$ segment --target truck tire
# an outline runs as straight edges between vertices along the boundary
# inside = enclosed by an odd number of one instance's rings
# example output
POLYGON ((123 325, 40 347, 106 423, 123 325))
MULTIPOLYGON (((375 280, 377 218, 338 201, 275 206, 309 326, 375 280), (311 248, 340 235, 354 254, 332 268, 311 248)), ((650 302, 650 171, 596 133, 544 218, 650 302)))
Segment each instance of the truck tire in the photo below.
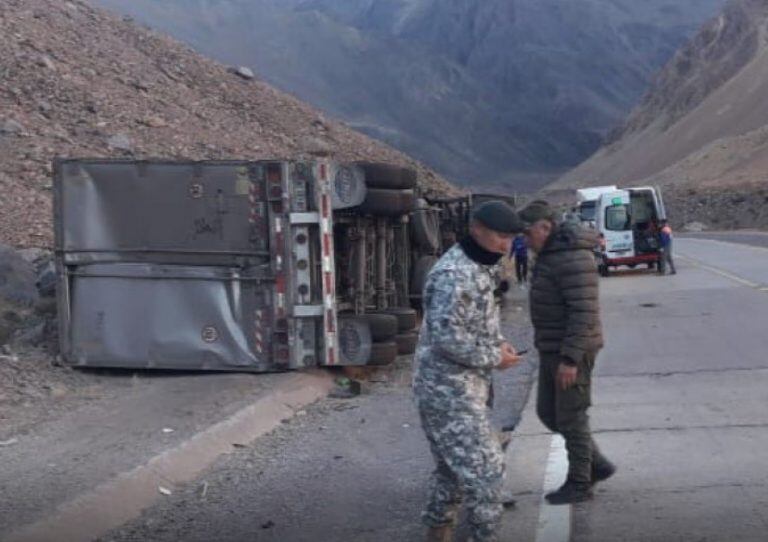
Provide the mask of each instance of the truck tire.
POLYGON ((426 255, 418 258, 415 263, 411 277, 410 291, 412 297, 420 301, 426 281, 427 276, 429 272, 438 260, 437 256, 430 255, 426 255))
POLYGON ((371 314, 360 315, 359 318, 367 322, 370 328, 372 340, 378 342, 391 340, 398 332, 398 320, 396 316, 392 314, 376 313, 369 313, 371 314))
POLYGON ((415 352, 418 340, 418 334, 414 332, 409 333, 399 334, 394 337, 398 347, 398 355, 407 355, 412 354, 415 352))
POLYGON ((392 364, 398 356, 398 344, 392 340, 388 342, 379 342, 373 343, 370 356, 368 361, 368 365, 380 366, 392 364))
POLYGON ((415 329, 417 325, 417 313, 414 309, 407 307, 394 307, 384 311, 385 314, 392 314, 398 319, 398 333, 402 333, 409 332, 415 329))
POLYGON ((440 246, 440 233, 438 219, 434 212, 427 210, 417 210, 411 214, 410 224, 412 241, 423 251, 431 253, 438 253, 440 246))
POLYGON ((342 364, 347 365, 366 365, 370 356, 372 345, 372 339, 369 325, 365 321, 353 316, 340 317, 338 322, 339 336, 339 347, 342 364))
POLYGON ((359 162, 355 164, 362 169, 365 175, 365 179, 366 185, 370 188, 397 189, 412 189, 416 187, 417 183, 417 174, 415 170, 394 165, 365 162, 359 162))
POLYGON ((409 213, 416 208, 416 198, 413 190, 395 190, 374 188, 368 190, 366 197, 362 204, 357 208, 361 213, 366 214, 391 217, 398 216, 409 213))

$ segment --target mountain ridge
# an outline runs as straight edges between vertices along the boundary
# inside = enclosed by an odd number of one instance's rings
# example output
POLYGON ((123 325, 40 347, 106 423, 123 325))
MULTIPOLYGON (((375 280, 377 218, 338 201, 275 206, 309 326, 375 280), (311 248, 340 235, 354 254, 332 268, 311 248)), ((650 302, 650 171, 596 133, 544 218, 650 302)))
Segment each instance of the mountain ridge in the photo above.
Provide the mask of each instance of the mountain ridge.
POLYGON ((206 53, 231 63, 250 65, 270 82, 437 168, 452 180, 476 187, 532 190, 574 166, 598 148, 604 136, 624 119, 654 73, 705 19, 715 14, 723 0, 652 0, 641 4, 630 0, 585 0, 575 4, 554 0, 310 0, 133 0, 98 0, 102 5, 131 14, 146 23, 170 32, 206 53))
POLYGON ((765 0, 734 0, 727 5, 722 14, 705 26, 660 72, 655 83, 621 129, 593 156, 557 181, 552 187, 576 186, 587 181, 597 183, 616 180, 620 183, 650 182, 665 185, 680 184, 706 186, 762 183, 768 180, 764 166, 768 160, 768 151, 765 147, 765 133, 768 128, 768 107, 762 98, 768 91, 768 4, 765 0))

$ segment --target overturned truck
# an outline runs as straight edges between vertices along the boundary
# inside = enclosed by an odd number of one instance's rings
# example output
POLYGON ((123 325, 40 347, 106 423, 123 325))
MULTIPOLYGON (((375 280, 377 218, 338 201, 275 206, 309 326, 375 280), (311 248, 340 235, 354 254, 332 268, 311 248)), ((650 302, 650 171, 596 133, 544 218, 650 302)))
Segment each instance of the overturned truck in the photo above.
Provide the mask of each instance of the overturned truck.
POLYGON ((318 366, 386 364, 415 349, 418 301, 426 274, 442 249, 438 211, 419 198, 414 170, 376 163, 337 164, 330 161, 157 161, 70 159, 54 163, 55 232, 60 343, 63 360, 75 366, 254 371, 275 371, 318 366))

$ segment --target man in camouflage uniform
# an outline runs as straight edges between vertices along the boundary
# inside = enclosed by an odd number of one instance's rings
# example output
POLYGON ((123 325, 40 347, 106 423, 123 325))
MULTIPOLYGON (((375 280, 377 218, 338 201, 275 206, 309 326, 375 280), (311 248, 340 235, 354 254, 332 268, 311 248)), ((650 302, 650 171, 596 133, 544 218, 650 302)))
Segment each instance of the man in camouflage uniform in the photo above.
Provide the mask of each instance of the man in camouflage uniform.
POLYGON ((430 527, 427 540, 444 542, 452 540, 458 505, 465 496, 472 539, 476 541, 495 541, 494 532, 502 511, 500 491, 504 469, 502 451, 488 420, 488 405, 493 369, 507 369, 521 359, 501 335, 499 312, 494 299, 496 267, 502 255, 508 253, 515 233, 523 228, 513 210, 503 202, 493 201, 480 205, 473 214, 469 236, 446 252, 429 273, 423 294, 424 319, 415 356, 414 391, 423 427, 436 463, 429 503, 422 519, 430 527))
POLYGON ((566 222, 559 224, 554 212, 545 201, 535 201, 520 212, 520 217, 525 224, 529 247, 538 255, 530 285, 530 313, 535 332, 535 346, 539 352, 540 364, 537 403, 537 414, 545 427, 564 436, 569 463, 568 476, 561 488, 545 496, 549 504, 569 504, 587 500, 593 497, 592 485, 613 475, 616 468, 600 452, 591 434, 587 412, 591 402, 591 376, 597 354, 603 345, 603 341, 599 310, 598 279, 593 252, 599 241, 594 231, 566 222))

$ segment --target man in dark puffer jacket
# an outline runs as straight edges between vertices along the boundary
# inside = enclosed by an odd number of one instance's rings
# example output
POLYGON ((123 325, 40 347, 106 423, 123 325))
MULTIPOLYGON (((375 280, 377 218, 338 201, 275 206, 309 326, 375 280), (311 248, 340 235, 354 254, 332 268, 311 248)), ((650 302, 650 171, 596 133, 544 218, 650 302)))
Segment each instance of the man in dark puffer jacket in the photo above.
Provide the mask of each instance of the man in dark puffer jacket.
POLYGON ((519 213, 525 225, 528 245, 538 255, 530 287, 530 311, 535 333, 535 345, 539 352, 540 361, 537 412, 545 427, 564 436, 569 462, 568 476, 562 488, 545 496, 550 504, 566 504, 587 500, 593 497, 592 488, 595 482, 607 479, 616 469, 599 451, 591 435, 587 411, 591 403, 591 376, 597 352, 604 346, 599 313, 598 279, 593 251, 598 242, 595 232, 570 223, 557 224, 555 213, 545 201, 537 201, 530 204, 519 213))

